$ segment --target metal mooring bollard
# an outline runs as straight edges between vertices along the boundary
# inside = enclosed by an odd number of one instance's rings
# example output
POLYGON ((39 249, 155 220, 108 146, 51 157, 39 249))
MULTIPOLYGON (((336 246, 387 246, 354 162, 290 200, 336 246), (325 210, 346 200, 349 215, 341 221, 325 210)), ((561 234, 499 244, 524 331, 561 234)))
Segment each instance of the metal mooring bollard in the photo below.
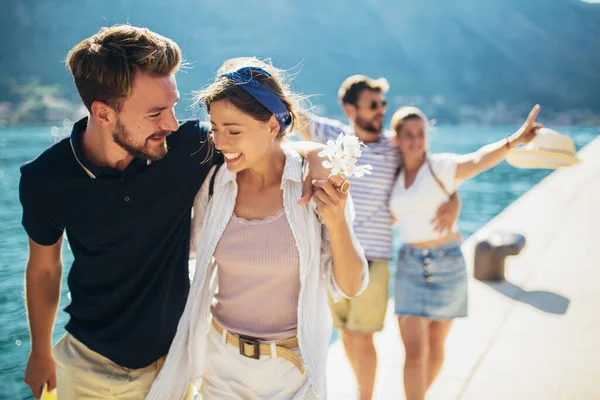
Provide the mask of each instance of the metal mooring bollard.
POLYGON ((501 232, 493 232, 479 240, 476 246, 474 256, 474 277, 479 280, 484 281, 501 281, 505 279, 505 261, 507 256, 519 255, 525 244, 525 239, 524 235, 501 232))

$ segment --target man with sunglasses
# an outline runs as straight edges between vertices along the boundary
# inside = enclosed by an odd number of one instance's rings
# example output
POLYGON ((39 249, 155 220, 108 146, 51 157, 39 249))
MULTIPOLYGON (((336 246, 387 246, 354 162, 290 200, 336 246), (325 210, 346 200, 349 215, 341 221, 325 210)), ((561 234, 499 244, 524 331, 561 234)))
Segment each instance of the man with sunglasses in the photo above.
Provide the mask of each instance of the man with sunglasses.
MULTIPOLYGON (((352 75, 343 82, 338 93, 339 99, 350 124, 313 115, 302 115, 304 120, 298 134, 305 139, 323 143, 336 139, 340 132, 353 133, 366 145, 361 156, 361 163, 373 165, 372 175, 358 179, 349 177, 356 213, 354 228, 369 263, 370 282, 367 288, 361 295, 352 299, 343 299, 337 303, 329 301, 335 328, 340 329, 343 345, 357 380, 361 399, 371 399, 376 376, 377 358, 372 335, 383 329, 388 300, 388 291, 390 274, 389 263, 392 257, 392 228, 393 222, 388 205, 390 192, 395 182, 401 161, 399 149, 391 143, 392 134, 383 134, 383 127, 387 102, 384 97, 390 86, 385 78, 373 79, 363 75, 352 75)), ((433 223, 437 229, 449 229, 458 217, 461 202, 456 198, 441 207, 433 223)))

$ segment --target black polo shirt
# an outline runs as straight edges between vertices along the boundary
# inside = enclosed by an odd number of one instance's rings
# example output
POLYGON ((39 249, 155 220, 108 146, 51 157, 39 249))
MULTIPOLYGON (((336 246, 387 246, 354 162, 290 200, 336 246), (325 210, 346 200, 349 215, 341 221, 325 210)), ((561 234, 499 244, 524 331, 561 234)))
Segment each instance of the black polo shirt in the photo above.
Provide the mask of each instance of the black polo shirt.
POLYGON ((150 163, 136 158, 125 171, 94 166, 85 158, 81 145, 81 137, 87 125, 87 118, 75 123, 71 137, 56 143, 35 159, 21 167, 20 197, 23 208, 22 223, 29 237, 40 245, 56 244, 65 230, 75 259, 68 277, 72 303, 64 310, 71 315, 66 330, 88 347, 124 367, 137 368, 148 366, 167 353, 184 307, 189 289, 188 267, 191 211, 194 199, 214 160, 207 162, 207 128, 196 121, 185 122, 167 138, 168 154, 161 160, 150 163))

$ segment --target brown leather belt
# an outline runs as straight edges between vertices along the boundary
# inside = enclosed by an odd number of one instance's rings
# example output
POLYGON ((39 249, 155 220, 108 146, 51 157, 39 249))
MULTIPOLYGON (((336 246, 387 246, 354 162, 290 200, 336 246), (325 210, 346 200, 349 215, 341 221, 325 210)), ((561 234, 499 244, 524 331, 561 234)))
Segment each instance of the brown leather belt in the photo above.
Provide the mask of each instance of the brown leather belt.
MULTIPOLYGON (((234 334, 228 331, 226 332, 226 342, 240 350, 240 354, 248 358, 259 359, 261 355, 276 357, 285 359, 291 362, 304 375, 304 367, 301 358, 291 350, 298 348, 298 341, 297 337, 292 338, 280 341, 275 343, 275 355, 272 354, 271 345, 267 343, 257 341, 253 339, 234 334)), ((219 335, 223 336, 224 329, 217 321, 213 319, 212 326, 219 335)))

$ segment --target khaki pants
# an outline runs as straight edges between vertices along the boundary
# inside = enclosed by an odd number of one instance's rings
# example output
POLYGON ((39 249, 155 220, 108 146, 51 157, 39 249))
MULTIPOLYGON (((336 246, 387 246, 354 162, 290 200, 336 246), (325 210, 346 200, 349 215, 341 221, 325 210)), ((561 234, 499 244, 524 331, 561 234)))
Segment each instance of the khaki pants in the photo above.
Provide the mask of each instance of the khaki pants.
POLYGON ((332 315, 334 328, 348 330, 353 332, 366 334, 381 331, 383 328, 388 302, 388 289, 390 276, 389 265, 389 261, 369 261, 369 282, 364 292, 360 295, 352 299, 341 298, 336 304, 329 295, 329 304, 332 315))
MULTIPOLYGON (((131 369, 120 366, 103 356, 91 350, 68 333, 54 346, 53 353, 57 366, 57 398, 61 400, 90 399, 116 399, 131 400, 144 399, 164 363, 164 357, 147 367, 139 369, 131 369)), ((193 388, 190 384, 184 400, 193 400, 193 388)))

